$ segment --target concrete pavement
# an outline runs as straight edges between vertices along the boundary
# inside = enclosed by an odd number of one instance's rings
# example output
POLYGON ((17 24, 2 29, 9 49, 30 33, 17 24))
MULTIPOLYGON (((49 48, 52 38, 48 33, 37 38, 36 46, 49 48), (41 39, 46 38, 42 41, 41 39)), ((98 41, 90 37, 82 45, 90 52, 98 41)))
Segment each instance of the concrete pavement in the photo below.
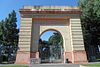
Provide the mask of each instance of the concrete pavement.
POLYGON ((80 65, 78 64, 31 64, 30 67, 80 67, 80 65))

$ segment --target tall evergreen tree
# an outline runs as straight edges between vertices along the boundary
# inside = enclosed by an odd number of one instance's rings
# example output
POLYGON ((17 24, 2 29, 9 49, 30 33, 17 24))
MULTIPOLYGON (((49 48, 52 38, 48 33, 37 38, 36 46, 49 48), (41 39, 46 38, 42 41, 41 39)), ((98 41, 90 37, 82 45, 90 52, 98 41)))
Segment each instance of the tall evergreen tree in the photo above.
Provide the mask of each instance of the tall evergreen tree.
POLYGON ((0 21, 0 45, 2 41, 2 23, 0 21))
POLYGON ((4 31, 3 29, 4 33, 4 36, 3 34, 4 38, 3 38, 5 42, 5 45, 10 45, 17 46, 18 44, 18 35, 19 29, 18 31, 17 26, 16 21, 17 23, 16 14, 14 10, 11 14, 9 14, 8 18, 5 19, 4 28, 3 26, 4 31))
POLYGON ((2 20, 0 23, 0 44, 4 43, 3 42, 3 25, 4 21, 2 20))
MULTIPOLYGON (((89 57, 91 61, 92 58, 97 58, 98 50, 98 45, 100 45, 100 0, 80 0, 80 3, 79 4, 82 11, 81 19, 82 21, 82 25, 84 37, 85 45, 88 56, 88 59, 89 57)), ((99 57, 100 59, 100 56, 99 57)))
POLYGON ((3 25, 4 21, 2 20, 0 23, 0 63, 2 63, 3 59, 3 55, 5 52, 4 46, 3 43, 3 25))
POLYGON ((2 36, 0 40, 2 40, 2 43, 5 47, 5 52, 7 59, 8 62, 10 62, 10 61, 15 59, 15 57, 16 56, 12 56, 12 54, 16 54, 16 53, 18 46, 18 37, 19 29, 17 29, 17 23, 16 25, 17 20, 16 16, 16 12, 13 10, 5 20, 6 21, 2 21, 2 24, 3 22, 1 29, 2 27, 1 31, 2 29, 2 36), (10 58, 14 57, 13 59, 10 58))
MULTIPOLYGON (((17 23, 16 25, 17 20, 16 16, 16 12, 14 10, 8 15, 7 19, 6 17, 4 21, 3 19, 0 23, 0 57, 1 59, 1 48, 4 54, 3 56, 7 57, 5 58, 7 59, 3 59, 9 62, 14 62, 16 56, 15 56, 17 51, 18 45, 18 37, 19 29, 17 29, 17 23)), ((2 60, 0 59, 0 63, 2 60)))

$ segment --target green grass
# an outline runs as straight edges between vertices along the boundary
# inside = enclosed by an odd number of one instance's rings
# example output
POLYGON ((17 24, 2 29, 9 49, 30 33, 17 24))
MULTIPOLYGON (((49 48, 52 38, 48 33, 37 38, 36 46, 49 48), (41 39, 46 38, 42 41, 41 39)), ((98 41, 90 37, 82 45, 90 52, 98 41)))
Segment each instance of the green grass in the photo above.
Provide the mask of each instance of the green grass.
POLYGON ((98 64, 86 64, 82 66, 94 67, 100 67, 100 63, 98 64))
POLYGON ((8 66, 0 66, 1 67, 28 67, 30 66, 20 65, 12 65, 8 66))

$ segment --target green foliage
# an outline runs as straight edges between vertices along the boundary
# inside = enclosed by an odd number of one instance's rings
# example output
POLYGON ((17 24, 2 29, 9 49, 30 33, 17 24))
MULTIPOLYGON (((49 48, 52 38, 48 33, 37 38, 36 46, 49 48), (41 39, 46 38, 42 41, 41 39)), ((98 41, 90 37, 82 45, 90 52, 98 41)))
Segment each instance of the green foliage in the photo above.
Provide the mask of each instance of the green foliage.
POLYGON ((53 35, 49 38, 48 42, 50 43, 48 44, 55 45, 63 45, 63 41, 62 36, 58 33, 57 32, 53 33, 53 35))
MULTIPOLYGON (((100 30, 99 32, 100 28, 100 6, 99 8, 100 4, 99 5, 100 1, 100 0, 80 0, 80 7, 82 11, 81 20, 82 18, 82 26, 83 28, 84 38, 89 40, 91 44, 98 44, 100 43, 96 41, 98 41, 98 35, 100 38, 99 34, 100 30), (95 40, 95 41, 94 42, 94 40, 95 40)), ((85 41, 86 41, 86 40, 85 39, 85 41)), ((88 43, 89 43, 89 42, 88 41, 88 43)))
POLYGON ((100 31, 99 32, 100 28, 100 0, 80 0, 80 7, 82 11, 81 20, 82 18, 82 24, 84 32, 85 33, 90 33, 94 35, 94 34, 98 34, 100 31))
POLYGON ((2 23, 0 21, 0 35, 2 35, 2 23))
POLYGON ((17 22, 16 18, 16 14, 14 10, 11 14, 9 14, 8 18, 5 19, 4 27, 3 28, 3 33, 4 31, 3 35, 4 43, 6 45, 12 44, 11 45, 17 46, 18 42, 18 32, 19 32, 17 28, 16 22, 17 22))
POLYGON ((3 28, 3 21, 4 23, 3 19, 0 23, 0 44, 2 44, 3 40, 3 31, 2 26, 3 28))
POLYGON ((96 55, 97 50, 96 52, 92 51, 98 46, 96 45, 100 45, 100 0, 80 0, 80 3, 79 3, 81 11, 82 11, 81 17, 82 23, 83 32, 85 44, 86 49, 89 53, 88 54, 90 53, 90 56, 93 55, 97 56, 96 55), (92 49, 91 47, 92 45, 92 49))
MULTIPOLYGON (((40 60, 51 59, 52 61, 52 58, 56 60, 57 59, 61 59, 61 51, 63 47, 63 39, 60 33, 56 32, 54 32, 53 35, 51 35, 49 39, 47 40, 49 41, 42 41, 42 39, 39 40, 39 57, 42 59, 40 60)), ((48 62, 50 61, 45 61, 48 62)), ((45 62, 44 60, 43 62, 45 62)))
POLYGON ((0 45, 2 41, 1 42, 2 38, 2 30, 1 26, 2 28, 2 23, 0 21, 0 45))
MULTIPOLYGON (((4 50, 3 48, 4 52, 4 57, 8 58, 6 59, 8 62, 12 59, 9 58, 11 58, 11 54, 14 54, 15 56, 18 46, 18 37, 19 29, 17 29, 17 23, 16 25, 17 20, 16 16, 16 12, 14 10, 8 15, 7 19, 6 17, 4 21, 3 19, 0 24, 0 45, 4 44, 3 45, 4 50)), ((15 59, 14 57, 13 59, 15 59)))

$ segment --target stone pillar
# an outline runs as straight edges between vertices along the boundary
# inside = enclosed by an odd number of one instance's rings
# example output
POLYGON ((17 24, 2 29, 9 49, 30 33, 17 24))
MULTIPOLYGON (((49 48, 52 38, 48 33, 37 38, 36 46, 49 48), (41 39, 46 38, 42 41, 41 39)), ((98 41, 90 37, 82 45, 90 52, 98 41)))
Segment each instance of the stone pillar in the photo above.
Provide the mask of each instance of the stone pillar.
POLYGON ((78 64, 82 64, 87 63, 87 58, 85 50, 80 51, 82 50, 80 50, 76 50, 78 51, 73 51, 74 61, 74 63, 78 64))
POLYGON ((21 18, 21 24, 19 36, 19 45, 18 43, 19 49, 17 53, 16 60, 16 62, 14 63, 19 64, 29 64, 30 62, 30 52, 31 40, 31 36, 32 22, 32 18, 21 18))
POLYGON ((30 56, 31 58, 35 58, 39 59, 39 52, 31 52, 30 56))
POLYGON ((68 59, 68 64, 69 63, 72 63, 72 52, 65 52, 65 58, 63 59, 65 59, 64 63, 66 63, 67 62, 66 59, 68 59))
POLYGON ((72 59, 73 63, 87 63, 87 58, 84 45, 83 37, 81 25, 80 19, 70 19, 71 26, 72 40, 72 49, 73 47, 72 52, 72 59))

